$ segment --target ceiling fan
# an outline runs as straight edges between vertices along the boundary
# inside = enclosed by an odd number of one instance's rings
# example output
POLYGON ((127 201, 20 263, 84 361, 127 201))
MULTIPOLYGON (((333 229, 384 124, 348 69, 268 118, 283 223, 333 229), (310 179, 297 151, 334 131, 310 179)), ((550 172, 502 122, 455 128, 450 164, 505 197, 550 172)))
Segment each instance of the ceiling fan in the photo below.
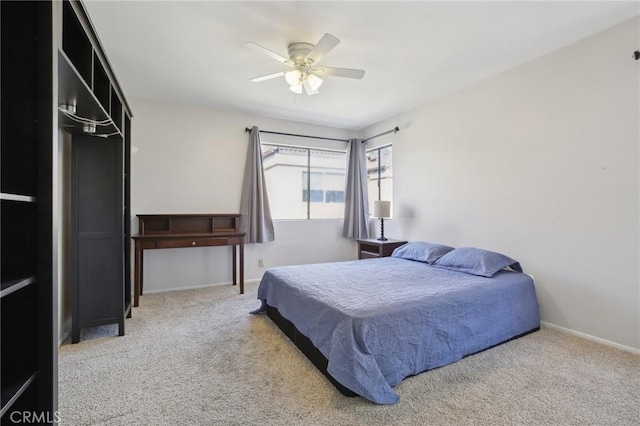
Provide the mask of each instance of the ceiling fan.
POLYGON ((313 95, 318 93, 318 89, 322 83, 321 76, 330 76, 362 79, 366 71, 357 69, 340 68, 321 66, 317 65, 320 60, 341 42, 338 38, 326 32, 316 45, 303 42, 293 42, 288 47, 288 59, 283 56, 253 42, 248 42, 244 44, 259 51, 293 69, 261 76, 250 79, 254 83, 284 76, 292 92, 302 94, 303 87, 307 95, 313 95))

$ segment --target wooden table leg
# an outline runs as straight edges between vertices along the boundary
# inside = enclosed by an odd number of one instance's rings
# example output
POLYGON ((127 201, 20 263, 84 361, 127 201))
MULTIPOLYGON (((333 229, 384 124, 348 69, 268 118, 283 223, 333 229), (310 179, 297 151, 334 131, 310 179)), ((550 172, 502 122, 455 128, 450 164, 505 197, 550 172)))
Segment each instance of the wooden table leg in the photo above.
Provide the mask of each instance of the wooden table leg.
POLYGON ((143 295, 144 293, 144 288, 143 290, 144 282, 144 249, 141 244, 140 251, 140 272, 139 270, 140 275, 139 288, 139 295, 143 295))
POLYGON ((239 247, 239 251, 240 251, 239 255, 240 261, 239 260, 240 266, 240 273, 239 271, 240 277, 239 279, 240 283, 240 294, 244 294, 244 243, 243 238, 240 242, 239 247))
POLYGON ((233 270, 232 268, 233 281, 233 285, 237 285, 237 268, 236 249, 236 245, 232 245, 232 262, 233 270))
POLYGON ((135 241, 135 249, 134 272, 134 307, 138 307, 139 303, 140 288, 142 264, 142 250, 139 241, 135 241))

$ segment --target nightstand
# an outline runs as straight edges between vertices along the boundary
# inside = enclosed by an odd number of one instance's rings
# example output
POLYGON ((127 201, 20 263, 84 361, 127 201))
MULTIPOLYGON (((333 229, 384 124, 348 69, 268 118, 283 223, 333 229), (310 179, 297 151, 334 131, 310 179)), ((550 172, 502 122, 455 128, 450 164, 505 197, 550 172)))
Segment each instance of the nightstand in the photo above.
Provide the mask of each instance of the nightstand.
POLYGON ((358 245, 358 259, 377 258, 390 256, 394 249, 407 243, 407 241, 396 240, 390 239, 383 241, 375 239, 357 239, 358 245))

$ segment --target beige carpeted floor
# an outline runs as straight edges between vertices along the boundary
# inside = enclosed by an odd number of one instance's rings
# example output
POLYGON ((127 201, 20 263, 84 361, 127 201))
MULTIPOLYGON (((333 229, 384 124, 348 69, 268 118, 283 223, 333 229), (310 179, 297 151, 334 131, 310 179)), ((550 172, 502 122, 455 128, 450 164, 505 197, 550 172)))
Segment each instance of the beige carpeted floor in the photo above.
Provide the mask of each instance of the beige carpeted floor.
POLYGON ((406 379, 396 389, 401 399, 397 405, 379 406, 361 398, 347 398, 338 393, 330 384, 265 315, 254 316, 247 313, 259 305, 255 297, 257 284, 249 284, 245 295, 239 295, 235 287, 223 286, 169 293, 145 295, 127 323, 127 335, 118 338, 115 326, 101 327, 84 332, 81 343, 61 346, 59 361, 59 409, 63 425, 391 425, 640 425, 640 357, 635 355, 546 329, 464 359, 454 364, 406 379))

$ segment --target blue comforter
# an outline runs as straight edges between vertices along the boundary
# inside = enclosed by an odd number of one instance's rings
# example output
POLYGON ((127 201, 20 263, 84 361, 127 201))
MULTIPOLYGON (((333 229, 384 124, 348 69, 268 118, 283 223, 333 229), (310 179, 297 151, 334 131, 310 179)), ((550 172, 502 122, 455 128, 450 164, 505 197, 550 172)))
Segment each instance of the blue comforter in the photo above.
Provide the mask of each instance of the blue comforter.
POLYGON ((391 404, 400 400, 393 388, 406 377, 454 362, 465 356, 482 350, 539 327, 539 311, 532 277, 519 272, 501 271, 489 278, 441 269, 416 261, 388 257, 384 258, 332 263, 277 267, 266 270, 258 290, 258 299, 279 310, 281 315, 295 324, 298 330, 309 338, 328 360, 328 372, 340 383, 354 392, 376 403, 391 404))

